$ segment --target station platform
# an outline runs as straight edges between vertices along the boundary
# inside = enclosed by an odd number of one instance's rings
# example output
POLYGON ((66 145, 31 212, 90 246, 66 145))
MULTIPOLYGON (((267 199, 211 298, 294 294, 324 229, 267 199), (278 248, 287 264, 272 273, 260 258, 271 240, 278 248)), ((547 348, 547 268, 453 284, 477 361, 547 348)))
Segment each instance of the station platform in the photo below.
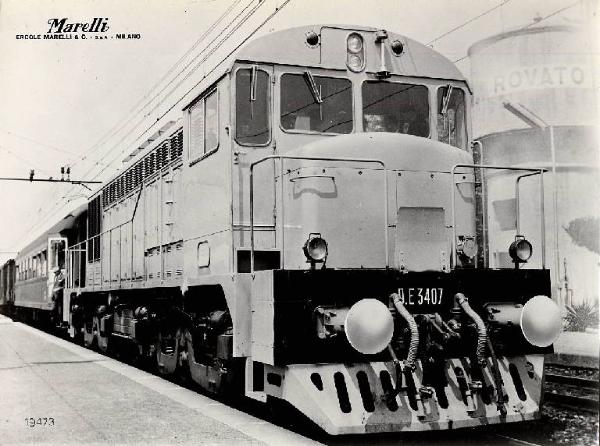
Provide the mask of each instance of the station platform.
POLYGON ((585 332, 562 332, 557 340, 554 344, 554 354, 547 358, 549 362, 559 364, 584 367, 599 368, 600 342, 600 337, 597 330, 585 332))
POLYGON ((309 439, 220 403, 207 397, 135 368, 7 318, 0 315, 0 445, 32 444, 165 444, 224 445, 269 444, 274 445, 317 444, 309 439))

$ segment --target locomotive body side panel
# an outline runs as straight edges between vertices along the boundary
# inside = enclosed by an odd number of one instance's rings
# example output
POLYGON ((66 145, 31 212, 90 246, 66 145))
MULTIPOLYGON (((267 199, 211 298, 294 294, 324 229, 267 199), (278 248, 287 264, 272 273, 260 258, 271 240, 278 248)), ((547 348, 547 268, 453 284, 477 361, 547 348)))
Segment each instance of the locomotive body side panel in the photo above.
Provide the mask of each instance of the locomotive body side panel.
POLYGON ((185 110, 184 131, 184 167, 181 173, 181 184, 182 194, 181 209, 177 215, 181 218, 181 230, 183 242, 183 266, 184 282, 192 282, 197 278, 203 276, 217 276, 230 272, 232 263, 231 236, 231 154, 229 77, 224 77, 215 86, 199 97, 195 103, 185 110), (203 114, 196 119, 195 113, 203 114))

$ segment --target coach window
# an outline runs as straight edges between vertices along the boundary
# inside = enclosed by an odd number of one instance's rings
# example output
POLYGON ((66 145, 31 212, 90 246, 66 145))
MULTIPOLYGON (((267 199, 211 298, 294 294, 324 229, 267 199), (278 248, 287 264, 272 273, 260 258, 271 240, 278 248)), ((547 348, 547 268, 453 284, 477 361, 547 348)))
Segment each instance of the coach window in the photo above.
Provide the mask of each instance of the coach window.
POLYGON ((428 91, 427 87, 420 85, 383 82, 365 82, 362 87, 363 109, 363 128, 365 132, 382 132, 405 133, 417 136, 428 137, 430 133, 428 91))
POLYGON ((254 68, 250 69, 239 69, 236 74, 236 130, 235 137, 237 142, 242 145, 264 145, 268 144, 271 138, 270 122, 269 121, 270 111, 269 76, 267 72, 254 68))
POLYGON ((190 162, 196 160, 214 151, 218 148, 218 94, 216 89, 198 101, 189 109, 189 129, 190 139, 188 152, 190 162))
POLYGON ((42 265, 42 274, 43 276, 47 276, 47 250, 45 250, 41 253, 42 265))
POLYGON ((284 74, 281 79, 281 125, 284 130, 291 131, 330 133, 343 134, 351 133, 353 128, 352 111, 352 84, 348 79, 314 76, 308 70, 303 74, 284 74))
POLYGON ((438 140, 445 143, 462 149, 466 149, 467 136, 466 132, 465 111, 465 99, 464 90, 449 85, 438 89, 438 101, 437 126, 438 140))

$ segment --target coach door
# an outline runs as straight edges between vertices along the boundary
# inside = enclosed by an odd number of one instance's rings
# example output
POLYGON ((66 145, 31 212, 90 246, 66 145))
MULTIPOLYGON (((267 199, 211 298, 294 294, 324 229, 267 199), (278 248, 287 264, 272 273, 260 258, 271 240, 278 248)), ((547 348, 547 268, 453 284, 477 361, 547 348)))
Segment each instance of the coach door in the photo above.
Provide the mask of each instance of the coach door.
POLYGON ((61 271, 64 277, 67 272, 67 245, 68 243, 67 238, 61 237, 49 237, 48 242, 48 272, 47 281, 48 291, 47 296, 51 296, 54 285, 56 271, 61 271))
MULTIPOLYGON (((275 153, 275 143, 273 139, 273 96, 272 91, 273 67, 260 65, 241 65, 235 71, 233 80, 234 125, 232 138, 233 186, 233 216, 234 242, 238 250, 236 256, 237 272, 247 271, 249 264, 250 232, 250 167, 252 163, 275 153)), ((274 161, 268 161, 255 166, 253 183, 254 193, 254 221, 256 249, 265 252, 275 248, 275 188, 274 161)))

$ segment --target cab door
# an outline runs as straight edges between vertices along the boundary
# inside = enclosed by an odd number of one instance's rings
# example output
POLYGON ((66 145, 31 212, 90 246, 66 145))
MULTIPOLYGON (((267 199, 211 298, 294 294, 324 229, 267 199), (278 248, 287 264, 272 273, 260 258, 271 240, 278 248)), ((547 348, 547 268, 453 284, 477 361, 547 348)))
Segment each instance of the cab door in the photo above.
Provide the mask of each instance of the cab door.
MULTIPOLYGON (((238 266, 242 263, 247 266, 249 260, 250 238, 250 167, 252 163, 275 153, 276 149, 273 133, 273 66, 242 64, 235 67, 233 74, 232 88, 233 96, 232 101, 233 107, 232 152, 233 173, 232 177, 234 249, 241 252, 234 253, 234 261, 238 266)), ((254 167, 253 181, 254 195, 254 207, 255 247, 260 250, 275 248, 275 161, 269 160, 254 167)), ((235 269, 241 273, 246 267, 235 269)))

